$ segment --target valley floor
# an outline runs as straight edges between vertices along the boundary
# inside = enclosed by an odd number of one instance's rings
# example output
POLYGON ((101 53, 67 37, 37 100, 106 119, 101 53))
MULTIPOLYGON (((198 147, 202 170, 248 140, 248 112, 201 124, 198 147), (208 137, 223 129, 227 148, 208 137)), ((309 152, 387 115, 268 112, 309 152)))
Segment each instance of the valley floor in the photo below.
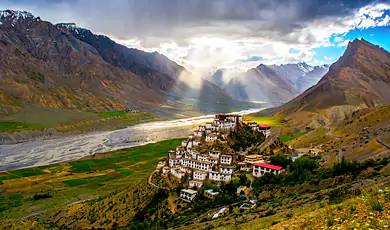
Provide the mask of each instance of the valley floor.
MULTIPOLYGON (((34 106, 28 106, 18 113, 3 117, 0 118, 0 144, 10 144, 34 140, 35 139, 46 139, 99 131, 113 130, 157 119, 157 118, 145 112, 110 111, 93 113, 89 112, 68 111, 42 108, 34 106)), ((158 119, 164 119, 164 117, 159 117, 158 119)))
MULTIPOLYGON (((51 209, 59 209, 108 196, 113 193, 120 192, 145 181, 153 170, 158 161, 164 158, 168 150, 178 145, 182 140, 169 140, 161 142, 138 147, 101 154, 97 154, 80 160, 51 165, 12 171, 0 174, 0 219, 7 222, 11 220, 20 220, 29 217, 38 216, 54 210, 51 209)), ((6 226, 0 224, 0 229, 6 226)))
MULTIPOLYGON (((178 139, 160 142, 143 146, 95 155, 80 160, 51 165, 19 170, 0 174, 0 229, 24 229, 103 228, 130 227, 134 229, 157 228, 202 229, 299 229, 303 228, 312 229, 387 229, 390 225, 389 211, 390 195, 390 165, 388 160, 378 160, 385 157, 386 146, 382 145, 373 148, 370 141, 366 142, 366 136, 375 141, 377 135, 386 145, 388 132, 379 132, 388 122, 388 107, 361 114, 357 119, 346 124, 346 128, 320 127, 313 130, 295 129, 284 121, 284 117, 261 117, 253 115, 245 118, 271 124, 277 129, 282 141, 304 151, 326 142, 322 147, 330 153, 335 149, 342 149, 345 145, 350 146, 351 155, 343 154, 347 159, 358 159, 366 163, 358 164, 353 163, 340 171, 336 168, 329 171, 314 170, 308 174, 309 178, 302 181, 283 184, 265 184, 256 196, 259 205, 252 209, 243 211, 238 208, 243 201, 226 204, 215 204, 203 199, 191 205, 184 204, 174 205, 177 190, 166 192, 155 187, 158 181, 148 180, 158 161, 165 160, 167 151, 174 148, 182 142, 178 139), (228 214, 216 219, 210 218, 223 207, 229 208, 228 214), (366 151, 378 151, 377 160, 367 160, 366 151), (344 143, 337 139, 338 135, 343 136, 344 143)), ((334 166, 333 158, 322 152, 324 159, 322 167, 334 166)))

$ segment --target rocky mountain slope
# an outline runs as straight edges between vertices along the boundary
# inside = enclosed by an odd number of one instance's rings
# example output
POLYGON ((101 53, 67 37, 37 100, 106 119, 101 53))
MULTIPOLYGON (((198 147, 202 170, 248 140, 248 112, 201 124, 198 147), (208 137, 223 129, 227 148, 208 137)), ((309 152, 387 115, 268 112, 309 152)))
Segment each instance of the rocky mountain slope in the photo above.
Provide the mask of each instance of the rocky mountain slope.
POLYGON ((331 65, 328 73, 314 86, 309 89, 299 96, 279 108, 278 110, 285 113, 289 113, 297 111, 310 111, 324 109, 328 109, 332 107, 346 105, 358 107, 372 107, 390 103, 390 94, 388 93, 390 89, 390 53, 387 51, 364 40, 357 39, 349 43, 345 53, 341 56, 337 62, 331 65))
POLYGON ((296 64, 274 65, 270 65, 269 68, 273 70, 277 75, 281 76, 291 82, 294 88, 300 93, 314 85, 327 73, 329 69, 329 65, 313 66, 309 65, 306 63, 302 62, 296 64))
POLYGON ((192 76, 189 72, 164 56, 157 53, 149 53, 139 50, 128 48, 115 43, 107 37, 94 34, 88 30, 78 28, 72 25, 66 24, 53 25, 27 12, 7 10, 0 12, 0 104, 1 102, 0 114, 5 115, 21 110, 27 103, 49 108, 85 111, 95 111, 122 110, 135 107, 146 111, 155 111, 166 105, 172 109, 171 113, 177 113, 180 107, 184 107, 181 100, 192 100, 191 109, 202 111, 221 111, 227 107, 241 106, 239 102, 233 100, 217 86, 207 81, 201 82, 197 88, 180 79, 192 76), (200 92, 204 92, 217 101, 203 101, 200 92), (228 105, 223 107, 211 103, 228 105))
POLYGON ((156 52, 150 53, 135 49, 132 49, 116 43, 106 36, 93 34, 90 30, 78 27, 73 23, 60 23, 55 26, 65 32, 69 32, 76 38, 94 47, 102 58, 108 63, 117 67, 129 70, 138 75, 142 76, 142 78, 148 86, 165 91, 169 91, 173 86, 176 80, 185 69, 166 57, 156 52))
POLYGON ((389 112, 390 99, 388 93, 390 89, 390 53, 385 50, 362 39, 350 42, 345 52, 336 63, 331 65, 328 73, 315 85, 294 99, 279 107, 262 112, 262 115, 273 114, 280 117, 285 125, 285 134, 301 133, 299 137, 288 143, 295 148, 310 148, 314 146, 319 146, 330 161, 335 161, 344 157, 351 160, 358 160, 389 156, 390 152, 387 146, 389 138, 388 131, 390 127, 389 112))
POLYGON ((318 66, 311 66, 305 63, 296 63, 298 64, 274 65, 266 65, 262 64, 257 67, 244 72, 238 72, 232 73, 232 71, 220 69, 211 77, 211 81, 223 87, 232 97, 242 100, 267 101, 278 102, 284 102, 291 99, 308 88, 316 83, 328 70, 328 65, 318 66))

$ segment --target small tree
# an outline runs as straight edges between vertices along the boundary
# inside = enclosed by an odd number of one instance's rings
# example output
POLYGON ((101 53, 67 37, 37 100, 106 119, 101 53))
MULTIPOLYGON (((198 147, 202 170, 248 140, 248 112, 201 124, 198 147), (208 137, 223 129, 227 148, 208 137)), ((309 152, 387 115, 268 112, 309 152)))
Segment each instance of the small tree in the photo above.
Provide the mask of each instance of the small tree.
POLYGON ((284 167, 285 168, 289 165, 290 165, 292 161, 290 160, 292 159, 290 159, 285 156, 281 154, 276 154, 278 155, 272 155, 270 158, 270 160, 271 164, 272 164, 284 167))
POLYGON ((244 186, 249 186, 250 183, 248 179, 247 178, 246 174, 242 174, 244 173, 240 174, 239 179, 239 185, 244 186))

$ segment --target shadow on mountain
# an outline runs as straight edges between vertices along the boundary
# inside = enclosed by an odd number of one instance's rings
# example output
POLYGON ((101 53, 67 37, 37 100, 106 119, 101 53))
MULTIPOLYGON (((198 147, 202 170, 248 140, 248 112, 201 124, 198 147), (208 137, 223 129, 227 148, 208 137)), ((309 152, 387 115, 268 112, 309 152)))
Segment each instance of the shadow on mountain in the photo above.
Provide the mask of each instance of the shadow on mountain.
POLYGON ((231 112, 238 111, 248 109, 261 107, 262 105, 246 101, 240 101, 232 99, 229 95, 226 95, 224 91, 220 88, 213 84, 207 81, 203 81, 200 90, 197 107, 199 110, 205 113, 210 113, 231 112))

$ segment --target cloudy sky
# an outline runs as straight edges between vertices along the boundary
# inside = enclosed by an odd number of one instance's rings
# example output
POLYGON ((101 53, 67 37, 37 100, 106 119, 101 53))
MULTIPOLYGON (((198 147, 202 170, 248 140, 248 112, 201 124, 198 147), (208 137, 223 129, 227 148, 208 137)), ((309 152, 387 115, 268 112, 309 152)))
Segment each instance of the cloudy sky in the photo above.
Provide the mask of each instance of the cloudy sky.
POLYGON ((90 28, 94 33, 104 34, 125 45, 150 51, 157 51, 190 69, 207 70, 218 68, 238 68, 245 69, 256 66, 261 63, 270 64, 278 64, 304 61, 313 64, 333 63, 342 53, 349 40, 362 37, 367 40, 390 50, 390 2, 357 0, 343 1, 306 0, 196 0, 37 0, 0 0, 0 8, 7 9, 27 10, 45 20, 53 22, 74 22, 81 27, 90 28))

